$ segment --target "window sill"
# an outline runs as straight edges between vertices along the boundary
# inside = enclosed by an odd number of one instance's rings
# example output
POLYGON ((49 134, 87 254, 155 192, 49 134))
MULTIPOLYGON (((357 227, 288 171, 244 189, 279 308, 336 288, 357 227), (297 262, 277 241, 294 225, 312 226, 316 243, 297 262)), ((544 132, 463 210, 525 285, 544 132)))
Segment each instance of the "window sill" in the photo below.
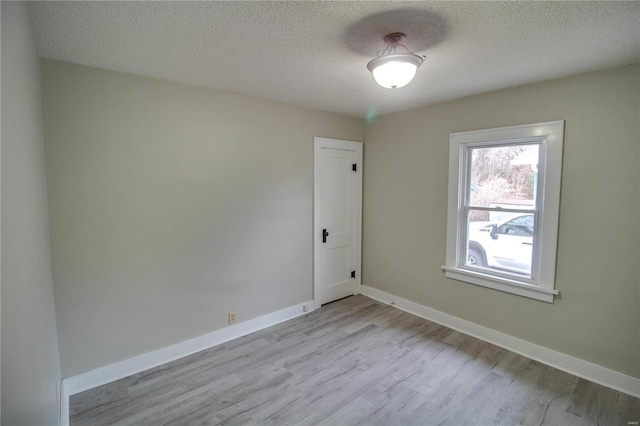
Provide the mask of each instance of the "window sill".
POLYGON ((559 294, 559 291, 521 283, 517 281, 493 276, 486 274, 470 271, 466 269, 442 266, 446 277, 460 281, 526 297, 550 303, 554 303, 554 296, 559 294))

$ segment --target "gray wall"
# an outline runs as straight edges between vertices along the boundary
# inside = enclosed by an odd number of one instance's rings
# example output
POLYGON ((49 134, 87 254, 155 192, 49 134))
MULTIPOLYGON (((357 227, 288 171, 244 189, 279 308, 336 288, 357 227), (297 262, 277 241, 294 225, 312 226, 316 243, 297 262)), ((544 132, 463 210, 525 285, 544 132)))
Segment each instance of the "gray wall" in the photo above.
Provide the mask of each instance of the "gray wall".
POLYGON ((240 322, 312 299, 312 207, 314 135, 362 141, 364 125, 362 120, 226 93, 49 60, 42 61, 44 128, 55 294, 63 376, 68 377, 226 327, 228 312, 235 311, 240 322))
POLYGON ((442 104, 379 117, 365 127, 365 142, 363 244, 363 284, 547 347, 640 378, 639 243, 640 67, 637 65, 480 95, 442 104), (562 293, 553 305, 444 278, 441 268, 445 261, 449 133, 555 120, 566 120, 556 287, 562 293))
POLYGON ((2 424, 54 424, 58 423, 57 393, 60 377, 53 297, 42 131, 39 64, 30 25, 26 3, 1 2, 2 73, 1 82, 2 99, 1 148, 1 281, 1 314, 2 424))

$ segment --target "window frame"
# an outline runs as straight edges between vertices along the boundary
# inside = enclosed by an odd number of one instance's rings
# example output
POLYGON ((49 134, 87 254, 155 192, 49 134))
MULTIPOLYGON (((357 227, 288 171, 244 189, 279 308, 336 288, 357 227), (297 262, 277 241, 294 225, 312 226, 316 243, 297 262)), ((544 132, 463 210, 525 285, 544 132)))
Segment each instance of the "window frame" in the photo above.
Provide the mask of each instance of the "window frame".
POLYGON ((564 132, 564 121, 557 121, 455 133, 450 135, 446 262, 444 267, 445 277, 551 303, 559 293, 555 288, 555 275, 560 198, 562 159, 564 132), (531 278, 521 277, 511 273, 503 273, 499 271, 481 270, 466 265, 467 251, 467 219, 469 210, 478 210, 470 205, 469 192, 470 185, 471 149, 481 147, 492 147, 518 144, 539 144, 539 153, 537 195, 534 208, 525 210, 504 208, 499 211, 534 214, 534 241, 532 260, 531 278))

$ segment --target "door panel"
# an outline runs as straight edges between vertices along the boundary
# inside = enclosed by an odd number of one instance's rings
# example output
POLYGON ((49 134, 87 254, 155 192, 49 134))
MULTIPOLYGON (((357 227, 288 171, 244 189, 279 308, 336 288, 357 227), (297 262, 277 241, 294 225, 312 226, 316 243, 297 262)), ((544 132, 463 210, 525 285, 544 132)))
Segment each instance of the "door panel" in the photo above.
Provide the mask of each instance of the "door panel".
POLYGON ((332 230, 334 235, 339 232, 348 232, 350 227, 349 204, 349 198, 351 190, 349 183, 351 170, 351 164, 356 162, 356 156, 354 152, 350 151, 342 151, 327 149, 323 149, 321 163, 323 168, 321 176, 321 209, 323 221, 327 228, 332 230))
POLYGON ((317 306, 359 292, 361 200, 361 156, 362 144, 355 142, 330 140, 316 137, 315 146, 314 241, 314 297, 317 306), (325 229, 328 233, 325 243, 322 237, 325 229), (356 271, 356 278, 351 277, 351 271, 356 271), (352 170, 355 163, 356 171, 352 170))

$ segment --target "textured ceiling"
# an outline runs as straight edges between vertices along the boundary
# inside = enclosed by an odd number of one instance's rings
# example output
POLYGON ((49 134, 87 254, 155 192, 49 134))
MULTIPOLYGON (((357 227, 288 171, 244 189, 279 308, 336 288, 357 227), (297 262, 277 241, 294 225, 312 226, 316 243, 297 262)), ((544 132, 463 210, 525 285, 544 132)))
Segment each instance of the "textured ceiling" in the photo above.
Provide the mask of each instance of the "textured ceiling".
POLYGON ((640 62, 640 2, 255 2, 35 2, 30 5, 33 26, 40 55, 44 57, 239 93, 361 117, 401 110, 478 93, 605 68, 640 62), (393 31, 404 31, 408 37, 406 44, 416 53, 428 57, 412 83, 401 89, 383 89, 376 84, 366 65, 384 46, 382 36, 393 31))

